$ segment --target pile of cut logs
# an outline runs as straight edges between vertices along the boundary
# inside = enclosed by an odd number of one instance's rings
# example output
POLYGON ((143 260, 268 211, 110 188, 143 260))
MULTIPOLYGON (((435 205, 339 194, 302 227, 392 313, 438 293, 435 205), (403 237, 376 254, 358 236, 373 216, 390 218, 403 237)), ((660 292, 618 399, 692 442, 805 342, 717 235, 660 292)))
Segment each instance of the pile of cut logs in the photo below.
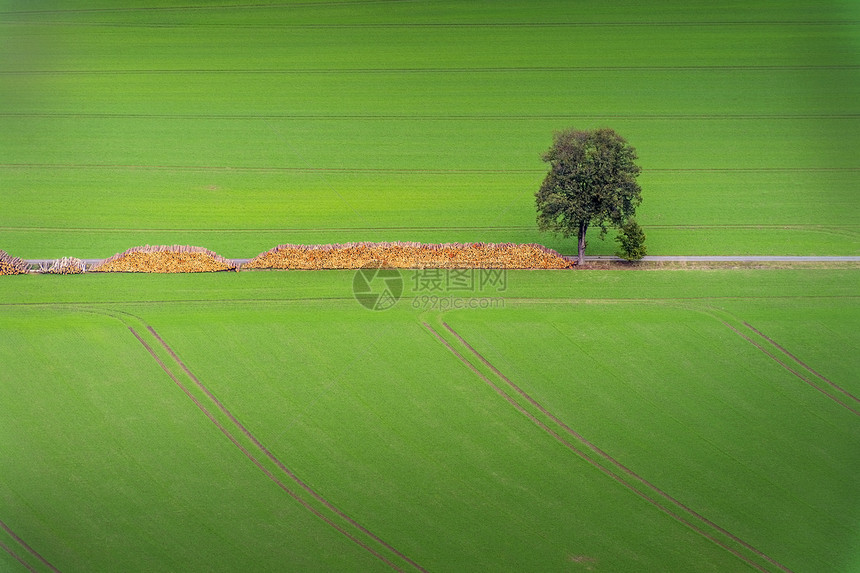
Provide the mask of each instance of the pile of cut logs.
POLYGON ((72 257, 63 257, 65 258, 55 260, 50 264, 46 263, 41 266, 39 270, 40 273, 51 274, 80 274, 86 272, 86 265, 82 260, 72 257))
POLYGON ((12 256, 0 249, 0 275, 12 275, 28 273, 30 269, 28 264, 20 258, 12 256))
POLYGON ((237 265, 231 261, 222 257, 211 251, 200 247, 186 246, 147 246, 134 247, 124 252, 112 256, 90 270, 97 272, 165 273, 192 273, 237 270, 237 265))
MULTIPOLYGON (((413 242, 361 242, 355 243, 316 245, 280 245, 259 255, 242 266, 247 269, 285 269, 308 270, 331 269, 355 269, 368 266, 413 269, 570 269, 575 265, 556 252, 538 244, 490 243, 458 243, 428 244, 413 242)), ((146 245, 132 248, 94 264, 90 268, 80 259, 69 257, 42 263, 38 272, 49 274, 75 274, 88 272, 169 273, 194 273, 239 270, 237 263, 204 248, 191 246, 152 246, 146 245)), ((28 273, 30 269, 27 263, 0 250, 0 275, 28 273)))
POLYGON ((381 243, 354 243, 323 245, 281 245, 257 256, 242 267, 250 269, 350 269, 361 268, 369 265, 390 268, 483 268, 506 269, 557 269, 572 268, 572 263, 553 250, 535 244, 493 243, 457 243, 431 244, 396 242, 381 243))

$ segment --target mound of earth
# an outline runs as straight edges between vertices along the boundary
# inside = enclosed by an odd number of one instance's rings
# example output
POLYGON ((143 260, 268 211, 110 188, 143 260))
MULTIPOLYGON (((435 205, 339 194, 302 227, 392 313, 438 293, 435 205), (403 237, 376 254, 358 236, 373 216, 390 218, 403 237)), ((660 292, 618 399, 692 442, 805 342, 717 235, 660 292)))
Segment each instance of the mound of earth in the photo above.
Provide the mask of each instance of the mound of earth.
POLYGON ((355 243, 324 245, 281 245, 257 256, 242 267, 252 269, 354 269, 371 265, 389 268, 486 268, 509 269, 565 269, 574 265, 558 253, 541 245, 504 243, 500 244, 471 243, 424 244, 420 243, 388 242, 384 243, 355 243))
POLYGON ((0 275, 12 275, 28 273, 30 269, 28 264, 20 258, 12 256, 0 249, 0 275))
POLYGON ((237 270, 235 263, 201 247, 185 246, 147 246, 135 247, 110 257, 91 270, 97 272, 175 273, 192 273, 237 270))

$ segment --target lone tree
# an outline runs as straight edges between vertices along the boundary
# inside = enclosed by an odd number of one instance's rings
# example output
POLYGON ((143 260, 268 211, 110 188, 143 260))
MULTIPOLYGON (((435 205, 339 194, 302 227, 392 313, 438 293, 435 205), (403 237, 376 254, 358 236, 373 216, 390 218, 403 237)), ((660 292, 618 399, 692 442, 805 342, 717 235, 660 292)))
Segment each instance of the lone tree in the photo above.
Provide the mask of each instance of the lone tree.
POLYGON ((641 170, 633 161, 637 159, 636 150, 612 129, 603 128, 589 131, 570 129, 555 133, 553 143, 542 159, 550 164, 550 170, 536 195, 537 221, 539 230, 560 233, 565 237, 578 236, 578 265, 583 265, 587 229, 592 222, 601 228, 600 238, 604 238, 609 225, 620 228, 634 215, 641 200, 641 189, 636 180, 641 170))

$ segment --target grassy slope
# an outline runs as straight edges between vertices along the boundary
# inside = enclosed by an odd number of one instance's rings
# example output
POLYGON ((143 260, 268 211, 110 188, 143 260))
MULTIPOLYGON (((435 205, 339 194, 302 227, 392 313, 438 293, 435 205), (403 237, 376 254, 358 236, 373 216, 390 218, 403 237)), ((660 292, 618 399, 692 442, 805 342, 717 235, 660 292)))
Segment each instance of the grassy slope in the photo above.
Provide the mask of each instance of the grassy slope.
MULTIPOLYGON (((797 571, 825 562, 830 570, 847 570, 852 534, 856 537, 856 419, 820 396, 715 319, 750 322, 835 382, 851 385, 855 359, 843 349, 855 347, 858 321, 855 271, 774 271, 680 272, 509 272, 506 291, 483 294, 507 297, 505 310, 418 313, 404 299, 394 311, 367 312, 351 300, 352 273, 250 273, 184 276, 9 277, 0 283, 4 329, 22 344, 3 344, 7 360, 21 373, 25 359, 41 364, 24 378, 29 392, 46 393, 46 371, 94 391, 110 394, 118 362, 127 388, 149 386, 143 399, 158 403, 172 387, 149 388, 153 380, 169 381, 143 353, 103 320, 76 314, 47 318, 54 308, 126 309, 154 324, 207 385, 290 466, 333 501, 425 565, 445 568, 468 562, 494 568, 557 570, 568 555, 596 557, 610 570, 684 570, 717 562, 720 570, 734 570, 736 565, 636 498, 589 468, 501 400, 421 328, 419 320, 449 320, 502 370, 578 430, 673 495, 797 571), (108 363, 99 378, 80 374, 96 359, 95 347, 124 357, 108 363), (688 548, 674 554, 675 542, 688 548)), ((195 428, 199 415, 183 395, 164 403, 195 428)), ((62 392, 55 397, 87 408, 92 394, 62 392)), ((221 438, 212 427, 199 430, 207 439, 197 447, 208 452, 221 438)), ((84 424, 69 440, 99 440, 97 429, 84 424)), ((12 486, 20 489, 36 466, 23 462, 12 486)), ((125 511, 125 506, 112 497, 98 512, 125 511)), ((252 472, 243 458, 219 471, 252 472)), ((91 462, 84 467, 90 475, 105 471, 104 464, 91 462)), ((36 536, 43 525, 30 522, 28 533, 36 536)), ((201 479, 189 468, 181 481, 201 479)))
MULTIPOLYGON (((250 256, 277 243, 399 239, 541 241, 566 252, 571 242, 536 234, 531 194, 543 175, 539 156, 554 129, 573 124, 585 127, 612 124, 638 147, 645 169, 642 221, 648 229, 652 253, 857 253, 860 218, 854 199, 856 159, 848 150, 856 146, 857 60, 848 10, 837 4, 811 14, 805 6, 741 7, 731 15, 707 6, 687 7, 668 3, 647 10, 624 4, 572 13, 567 3, 464 7, 456 3, 313 6, 273 9, 74 12, 8 15, 2 26, 5 74, 0 93, 5 105, 0 164, 40 163, 47 167, 1 168, 8 205, 0 219, 0 245, 20 256, 105 256, 136 243, 195 243, 238 257, 250 256), (57 169, 56 164, 131 165, 136 168, 57 169), (563 26, 482 25, 549 21, 547 13, 563 26), (212 70, 207 73, 138 73, 133 70, 212 70), (680 25, 632 26, 616 24, 648 20, 680 25), (31 70, 90 70, 96 73, 35 73, 31 70), (216 167, 201 170, 151 169, 156 166, 216 167), (463 72, 472 68, 510 68, 502 71, 463 72), (490 172, 463 175, 457 168, 490 172), (682 25, 692 22, 725 22, 717 25, 682 25), (361 172, 371 167, 395 172, 361 172), (481 26, 439 26, 453 22, 481 26)), ((594 253, 613 250, 593 238, 594 253)))

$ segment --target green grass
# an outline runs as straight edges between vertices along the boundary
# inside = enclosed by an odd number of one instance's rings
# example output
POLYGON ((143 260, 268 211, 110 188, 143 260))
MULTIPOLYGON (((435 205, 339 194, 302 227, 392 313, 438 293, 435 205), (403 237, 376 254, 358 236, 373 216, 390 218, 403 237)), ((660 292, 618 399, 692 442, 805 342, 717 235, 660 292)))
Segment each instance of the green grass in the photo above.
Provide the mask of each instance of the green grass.
MULTIPOLYGON (((60 570, 200 570, 235 571, 253 563, 262 570, 278 570, 286 560, 295 570, 378 569, 376 561, 291 500, 248 461, 184 396, 122 323, 112 318, 79 311, 4 309, 2 315, 4 337, 0 350, 2 394, 16 398, 4 400, 0 433, 4 464, 0 485, 0 514, 7 525, 60 570)), ((29 557, 22 547, 15 545, 19 555, 29 557)), ((41 566, 30 557, 30 565, 41 566)))
POLYGON ((535 115, 569 118, 597 116, 700 115, 708 117, 727 115, 839 115, 851 112, 857 86, 844 80, 853 73, 842 69, 778 69, 756 69, 574 70, 569 72, 541 70, 517 72, 532 81, 510 86, 512 71, 501 70, 470 74, 428 70, 410 73, 382 70, 374 74, 356 71, 339 73, 283 72, 256 73, 250 82, 244 75, 216 71, 184 75, 146 73, 20 74, 0 88, 18 113, 91 114, 159 114, 199 116, 317 116, 328 119, 334 113, 370 117, 401 115, 417 119, 454 115, 481 119, 502 115, 523 121, 535 115), (150 102, 139 97, 144 90, 156 98, 150 102), (59 90, 49 96, 42 91, 49 86, 59 90), (388 98, 379 98, 383 89, 389 93, 388 98), (576 97, 575 106, 569 101, 573 93, 576 97), (502 91, 506 97, 491 96, 502 91))
MULTIPOLYGON (((557 299, 562 301, 635 299, 701 300, 723 305, 735 300, 777 297, 790 301, 820 298, 838 308, 840 302, 856 297, 856 271, 852 269, 815 270, 735 270, 626 272, 620 271, 506 271, 506 290, 499 291, 487 286, 487 296, 502 296, 512 300, 557 299)), ((160 275, 144 274, 90 274, 66 276, 44 275, 18 275, 0 280, 0 301, 5 305, 35 306, 57 303, 78 305, 152 302, 155 306, 166 302, 233 301, 352 300, 353 271, 303 271, 275 272, 254 272, 160 275)), ((415 271, 403 271, 404 297, 422 296, 428 292, 414 287, 415 271)), ((444 290, 435 294, 442 296, 458 295, 458 291, 444 290)))
MULTIPOLYGON (((460 5, 458 2, 313 4, 239 10, 227 8, 6 13, 0 25, 1 177, 4 182, 4 208, 0 217, 0 247, 23 257, 103 257, 142 243, 198 244, 233 257, 249 257, 276 244, 381 240, 540 242, 570 253, 573 241, 540 234, 535 230, 533 195, 546 169, 539 159, 557 128, 612 126, 640 151, 644 201, 639 218, 648 235, 650 254, 858 254, 860 216, 855 199, 859 79, 855 8, 849 3, 736 6, 617 3, 584 11, 564 2, 460 5)), ((602 242, 593 234, 588 251, 605 255, 616 249, 611 237, 602 242)), ((27 8, 10 2, 9 12, 27 8)))
MULTIPOLYGON (((779 270, 507 272, 503 289, 421 291, 404 271, 405 296, 391 311, 368 312, 352 298, 353 272, 269 272, 158 276, 147 275, 17 276, 0 279, 0 521, 60 570, 125 571, 367 571, 416 562, 429 570, 544 571, 780 571, 745 542, 792 571, 851 571, 860 567, 859 430, 852 396, 857 396, 859 310, 855 269, 779 270), (547 411, 528 401, 444 327, 445 322, 547 411), (470 296, 495 298, 493 309, 439 310, 470 296), (200 388, 146 327, 152 325, 209 391, 200 388), (628 473, 565 430, 563 423, 635 474, 628 473), (271 458, 276 457, 312 490, 304 489, 271 458), (459 359, 424 323, 464 357, 459 359)), ((643 168, 641 220, 652 254, 860 254, 860 211, 856 200, 860 45, 856 2, 803 3, 615 2, 585 7, 561 0, 525 2, 304 2, 232 7, 194 0, 117 3, 98 0, 30 3, 0 1, 0 248, 21 257, 105 257, 138 244, 196 244, 230 257, 251 257, 278 244, 385 240, 536 242, 570 253, 574 242, 536 233, 533 197, 546 169, 539 159, 557 128, 613 126, 637 148, 643 168)), ((2 527, 0 570, 49 569, 2 527)), ((615 245, 590 234, 589 254, 609 254, 615 245)))
MULTIPOLYGON (((167 366, 245 447, 264 458, 145 330, 151 324, 210 391, 292 471, 342 511, 427 569, 564 570, 579 562, 614 571, 667 570, 748 570, 744 563, 584 461, 504 400, 421 325, 428 322, 495 384, 506 385, 440 325, 446 321, 501 371, 565 423, 667 494, 792 570, 847 570, 856 553, 858 494, 854 480, 860 436, 855 415, 811 387, 723 323, 733 326, 815 383, 819 379, 742 324, 747 321, 829 380, 855 393, 857 311, 855 270, 508 272, 504 291, 490 286, 481 293, 442 291, 439 295, 504 297, 504 309, 442 311, 412 306, 423 294, 404 272, 405 296, 393 310, 372 313, 351 299, 352 272, 274 272, 171 275, 20 276, 0 281, 1 388, 16 399, 2 405, 0 447, 13 462, 0 481, 0 518, 61 570, 171 568, 191 545, 198 550, 183 562, 183 570, 232 570, 239 561, 261 570, 326 569, 367 570, 369 556, 279 490, 183 394, 127 329, 131 325, 153 346, 167 366), (151 561, 129 562, 129 541, 151 561)), ((772 571, 775 570, 708 525, 702 530, 772 571)), ((527 411, 562 434, 557 424, 520 399, 527 411)), ((301 496, 340 523, 338 517, 300 490, 301 496)), ((628 477, 631 487, 652 496, 656 493, 628 477)), ((377 542, 358 535, 385 554, 377 542)))
POLYGON ((767 304, 759 303, 749 305, 742 301, 720 303, 719 308, 741 318, 768 336, 778 341, 782 346, 794 349, 798 352, 792 352, 798 360, 807 364, 816 363, 820 369, 815 369, 821 377, 817 376, 812 380, 826 388, 828 381, 835 383, 856 396, 860 396, 860 383, 856 375, 860 368, 860 356, 850 350, 856 327, 856 317, 851 310, 851 304, 836 304, 826 299, 794 300, 790 303, 773 301, 767 304))
MULTIPOLYGON (((280 243, 320 243, 359 240, 538 242, 569 253, 571 241, 537 233, 532 225, 520 223, 533 219, 532 205, 522 202, 522 190, 539 184, 540 174, 501 175, 491 174, 327 174, 237 173, 226 171, 189 171, 180 173, 134 170, 13 170, 6 179, 12 187, 6 198, 18 207, 4 218, 9 227, 0 228, 0 241, 9 253, 30 258, 67 256, 73 254, 104 258, 135 244, 191 244, 205 246, 229 257, 251 257, 280 243), (287 177, 299 188, 279 190, 274 198, 272 192, 287 177), (468 190, 478 182, 490 185, 486 192, 476 196, 468 190), (127 186, 138 190, 131 200, 119 192, 127 186), (77 199, 85 191, 100 209, 77 199), (500 208, 491 210, 480 207, 490 197, 500 208), (166 212, 157 205, 171 204, 175 208, 166 212), (313 203, 300 200, 309 194, 315 198, 313 203)), ((642 205, 641 216, 653 220, 647 230, 650 252, 694 252, 701 254, 831 254, 834 240, 850 246, 859 241, 853 230, 833 223, 843 212, 845 221, 853 211, 853 174, 842 172, 807 174, 654 173, 642 177, 653 190, 665 189, 663 209, 653 201, 642 205), (708 210, 700 212, 682 197, 697 199, 708 210), (744 189, 744 202, 734 199, 739 186, 744 189), (806 205, 812 195, 818 195, 814 205, 806 205), (669 245, 690 245, 679 251, 669 245), (769 209, 768 219, 759 215, 769 209)), ((612 253, 612 244, 599 245, 588 252, 612 253)))
POLYGON ((350 513, 365 516, 366 525, 429 569, 548 570, 562 569, 571 555, 589 555, 611 569, 693 567, 689 557, 669 555, 675 539, 686 539, 711 558, 733 568, 733 562, 696 538, 561 449, 480 382, 422 328, 408 308, 396 316, 375 316, 354 304, 311 303, 283 308, 238 309, 213 315, 207 309, 187 314, 187 320, 178 325, 167 313, 150 319, 218 395, 267 444, 281 454, 303 476, 350 513), (255 372, 251 386, 231 384, 236 372, 255 372), (199 341, 210 336, 227 341, 227 346, 203 348, 199 341), (271 360, 262 361, 239 350, 250 343, 271 360), (613 539, 628 539, 620 552, 613 539))
MULTIPOLYGON (((447 321, 493 363, 532 396, 636 472, 653 477, 657 485, 771 556, 779 555, 796 570, 840 569, 850 555, 851 533, 856 524, 857 496, 853 478, 858 468, 856 415, 809 389, 756 348, 699 309, 678 309, 668 305, 616 304, 574 304, 560 309, 534 304, 495 314, 452 315, 447 321), (778 525, 772 521, 772 515, 783 515, 778 525), (790 548, 781 544, 793 538, 790 548)), ((856 326, 857 307, 844 306, 856 326)), ((783 322, 785 313, 775 313, 770 309, 774 322, 783 322)))

